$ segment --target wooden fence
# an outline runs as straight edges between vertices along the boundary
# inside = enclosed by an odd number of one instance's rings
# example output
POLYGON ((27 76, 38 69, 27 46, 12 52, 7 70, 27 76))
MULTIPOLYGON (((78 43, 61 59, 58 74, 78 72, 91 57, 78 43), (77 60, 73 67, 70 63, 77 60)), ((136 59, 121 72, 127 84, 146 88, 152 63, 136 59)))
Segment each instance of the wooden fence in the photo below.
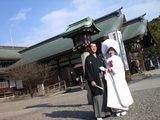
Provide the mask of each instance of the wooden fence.
POLYGON ((5 88, 7 89, 1 89, 0 92, 0 98, 2 98, 11 96, 15 95, 13 93, 13 89, 9 88, 5 88))
MULTIPOLYGON (((5 89, 1 89, 0 92, 0 98, 17 97, 15 96, 19 97, 17 96, 27 95, 28 94, 29 95, 30 94, 28 90, 20 90, 14 91, 13 89, 9 88, 5 89)), ((48 95, 59 91, 67 89, 66 88, 66 82, 65 81, 61 81, 57 83, 51 85, 45 86, 45 94, 43 95, 48 95)), ((36 95, 37 93, 36 94, 37 88, 34 89, 35 93, 36 95)))
POLYGON ((45 88, 45 92, 46 94, 59 91, 66 89, 66 81, 64 80, 65 81, 61 81, 52 85, 46 86, 45 88))

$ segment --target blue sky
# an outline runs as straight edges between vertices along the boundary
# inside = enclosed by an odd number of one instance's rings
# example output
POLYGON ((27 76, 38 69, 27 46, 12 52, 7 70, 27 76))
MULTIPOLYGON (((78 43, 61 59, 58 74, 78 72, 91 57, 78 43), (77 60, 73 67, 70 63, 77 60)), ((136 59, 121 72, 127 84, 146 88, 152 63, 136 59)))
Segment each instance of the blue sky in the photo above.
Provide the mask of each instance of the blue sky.
POLYGON ((160 0, 0 0, 0 46, 26 46, 28 47, 50 38, 61 33, 66 31, 68 25, 78 21, 85 18, 89 16, 90 18, 95 19, 99 18, 112 12, 122 7, 123 7, 122 12, 125 16, 127 20, 133 19, 142 15, 146 12, 145 18, 150 22, 153 18, 157 18, 160 14, 160 0))

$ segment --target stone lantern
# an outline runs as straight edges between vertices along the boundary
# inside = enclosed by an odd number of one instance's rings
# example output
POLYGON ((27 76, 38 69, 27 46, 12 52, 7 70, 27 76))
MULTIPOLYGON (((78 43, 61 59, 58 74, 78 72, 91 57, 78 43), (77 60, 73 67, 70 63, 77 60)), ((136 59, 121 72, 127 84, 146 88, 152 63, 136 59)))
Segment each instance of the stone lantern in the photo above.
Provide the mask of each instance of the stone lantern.
MULTIPOLYGON (((90 54, 87 51, 88 44, 89 45, 92 41, 91 36, 100 32, 101 31, 95 24, 93 20, 89 17, 86 18, 81 20, 68 26, 67 31, 60 35, 64 38, 71 38, 73 40, 74 48, 73 46, 72 50, 79 53, 80 55, 81 53, 81 58, 83 66, 83 70, 85 74, 85 58, 90 54)), ((86 88, 88 92, 87 95, 89 105, 92 101, 91 96, 91 92, 88 86, 88 84, 86 81, 86 88)))

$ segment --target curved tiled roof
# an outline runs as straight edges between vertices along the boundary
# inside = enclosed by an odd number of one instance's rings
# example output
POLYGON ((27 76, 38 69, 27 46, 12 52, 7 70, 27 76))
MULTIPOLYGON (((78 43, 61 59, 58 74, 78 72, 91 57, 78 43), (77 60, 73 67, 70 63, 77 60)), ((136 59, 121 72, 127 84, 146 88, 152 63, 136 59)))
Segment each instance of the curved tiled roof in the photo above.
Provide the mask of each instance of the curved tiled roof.
POLYGON ((155 45, 153 44, 157 44, 157 42, 153 36, 152 35, 149 29, 148 24, 148 22, 145 18, 144 20, 144 15, 147 15, 145 14, 143 15, 138 17, 134 19, 124 22, 122 27, 121 29, 123 41, 126 43, 131 41, 140 40, 140 43, 143 44, 143 47, 149 47, 155 45), (154 41, 150 42, 150 40, 151 39, 154 41))
POLYGON ((37 47, 35 47, 24 52, 21 52, 22 56, 23 56, 21 60, 19 61, 22 62, 31 62, 41 60, 41 59, 49 57, 55 55, 59 53, 61 53, 68 50, 71 50, 73 46, 73 43, 71 39, 67 39, 59 38, 55 40, 53 39, 52 38, 50 42, 44 44, 37 47))
MULTIPOLYGON (((61 54, 66 51, 72 51, 73 46, 73 42, 72 39, 64 38, 63 39, 60 35, 62 34, 60 34, 56 36, 47 40, 30 47, 24 50, 20 51, 21 55, 22 53, 22 59, 18 62, 31 62, 41 60, 48 57, 52 57, 56 56, 56 55, 61 53, 61 54)), ((98 19, 94 21, 96 25, 102 31, 97 34, 92 36, 92 41, 103 38, 103 37, 108 36, 108 33, 115 30, 120 29, 123 23, 124 16, 119 10, 112 13, 98 19)))
POLYGON ((0 49, 0 60, 18 60, 22 58, 22 55, 19 53, 17 52, 20 50, 12 50, 0 49))
MULTIPOLYGON (((147 26, 147 20, 144 19, 143 16, 141 16, 135 19, 125 22, 126 20, 124 14, 122 14, 120 10, 123 8, 120 8, 120 9, 98 19, 94 20, 95 25, 101 30, 99 33, 92 36, 92 41, 101 40, 103 41, 104 40, 108 37, 108 33, 113 32, 111 31, 120 30, 122 33, 122 39, 123 37, 124 42, 134 38, 137 36, 143 35, 146 30, 147 26)), ((25 49, 25 50, 20 51, 22 58, 19 62, 30 62, 42 60, 52 57, 52 58, 57 56, 61 54, 61 55, 67 53, 68 51, 72 51, 73 46, 73 42, 72 39, 64 38, 61 37, 61 34, 60 34, 56 36, 37 44, 25 49)))
POLYGON ((144 13, 144 15, 136 18, 129 21, 124 22, 122 28, 122 35, 123 41, 125 41, 135 37, 135 36, 139 36, 138 37, 142 35, 146 32, 147 23, 148 21, 142 17, 145 15, 144 13))

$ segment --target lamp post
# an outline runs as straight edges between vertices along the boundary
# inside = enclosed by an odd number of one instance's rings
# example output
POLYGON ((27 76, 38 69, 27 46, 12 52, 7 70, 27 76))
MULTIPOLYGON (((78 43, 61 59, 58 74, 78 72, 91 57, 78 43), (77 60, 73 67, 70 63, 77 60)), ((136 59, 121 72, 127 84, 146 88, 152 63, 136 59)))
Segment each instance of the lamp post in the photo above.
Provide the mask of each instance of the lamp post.
MULTIPOLYGON (((72 50, 79 53, 80 55, 81 53, 81 59, 83 66, 83 70, 85 74, 85 60, 86 58, 89 54, 87 48, 88 46, 91 42, 92 41, 91 36, 100 32, 100 30, 95 24, 93 20, 89 17, 86 18, 81 20, 68 26, 67 30, 65 30, 67 31, 63 33, 60 35, 64 38, 71 38, 73 42, 74 46, 73 46, 72 50)), ((87 81, 86 83, 87 95, 88 103, 90 104, 92 101, 91 96, 91 92, 89 88, 87 81)))

